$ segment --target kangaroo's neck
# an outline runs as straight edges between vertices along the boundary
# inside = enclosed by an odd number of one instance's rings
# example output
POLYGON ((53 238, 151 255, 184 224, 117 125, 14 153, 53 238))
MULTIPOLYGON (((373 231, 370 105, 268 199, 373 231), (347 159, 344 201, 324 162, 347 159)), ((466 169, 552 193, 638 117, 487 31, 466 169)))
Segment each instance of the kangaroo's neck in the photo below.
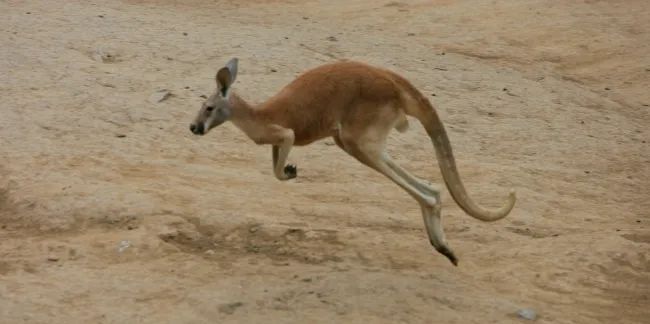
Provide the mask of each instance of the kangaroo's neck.
POLYGON ((231 111, 231 116, 230 118, 233 123, 237 125, 245 122, 249 122, 255 119, 256 115, 255 111, 256 107, 252 106, 239 96, 235 93, 231 93, 229 99, 231 111))
POLYGON ((236 127, 240 129, 251 138, 255 138, 260 136, 259 133, 267 127, 269 123, 269 119, 261 117, 261 106, 255 106, 250 104, 233 92, 230 96, 231 115, 230 119, 236 127))

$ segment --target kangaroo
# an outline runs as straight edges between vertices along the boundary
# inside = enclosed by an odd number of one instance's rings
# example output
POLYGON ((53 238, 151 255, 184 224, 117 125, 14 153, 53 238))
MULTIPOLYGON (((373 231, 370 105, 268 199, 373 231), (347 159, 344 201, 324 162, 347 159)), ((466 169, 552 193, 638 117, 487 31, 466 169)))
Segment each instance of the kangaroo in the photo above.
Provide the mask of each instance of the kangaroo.
POLYGON ((297 177, 297 166, 285 163, 292 146, 303 146, 327 137, 332 137, 337 146, 363 164, 382 174, 399 186, 417 201, 420 206, 429 240, 433 247, 457 266, 458 259, 446 241, 441 219, 440 191, 409 173, 394 162, 385 149, 387 137, 393 128, 400 132, 405 132, 409 126, 407 116, 415 117, 421 123, 432 141, 443 178, 452 197, 462 210, 474 218, 488 222, 499 220, 508 215, 514 207, 516 199, 515 193, 512 189, 505 204, 497 210, 488 210, 479 206, 469 197, 460 178, 447 134, 437 113, 427 98, 408 81, 392 71, 353 61, 344 61, 322 65, 303 73, 274 96, 259 105, 250 105, 230 89, 237 76, 238 58, 233 58, 216 73, 216 92, 206 99, 190 127, 191 132, 197 135, 204 135, 213 128, 227 121, 231 122, 257 144, 272 144, 272 164, 275 177, 280 180, 288 180, 297 177))

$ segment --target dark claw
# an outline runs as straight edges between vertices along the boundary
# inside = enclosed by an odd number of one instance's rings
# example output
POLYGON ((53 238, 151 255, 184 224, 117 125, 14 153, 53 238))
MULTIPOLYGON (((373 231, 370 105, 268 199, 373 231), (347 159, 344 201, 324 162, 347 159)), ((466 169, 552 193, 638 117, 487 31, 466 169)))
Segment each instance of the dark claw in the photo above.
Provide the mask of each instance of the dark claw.
POLYGON ((449 247, 443 246, 439 248, 436 248, 437 251, 448 258, 454 266, 458 266, 458 260, 454 253, 448 248, 449 247))
POLYGON ((297 166, 292 164, 291 164, 284 166, 284 173, 291 179, 295 178, 297 175, 297 166))

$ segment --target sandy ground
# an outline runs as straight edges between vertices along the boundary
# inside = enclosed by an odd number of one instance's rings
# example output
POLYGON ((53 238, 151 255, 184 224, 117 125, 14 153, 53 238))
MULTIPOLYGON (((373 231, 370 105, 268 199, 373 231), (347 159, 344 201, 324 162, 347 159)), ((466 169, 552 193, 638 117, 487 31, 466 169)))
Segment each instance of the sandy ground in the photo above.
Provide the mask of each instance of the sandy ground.
MULTIPOLYGON (((650 2, 644 0, 612 1, 292 1, 27 1, 0 1, 0 310, 0 323, 335 323, 513 323, 525 321, 514 314, 521 307, 536 310, 539 323, 650 323, 650 107, 650 2), (404 75, 432 99, 448 128, 462 176, 471 195, 484 206, 498 207, 512 186, 520 199, 510 217, 487 225, 464 215, 445 191, 443 209, 448 239, 461 260, 456 268, 429 246, 417 205, 396 186, 353 160, 327 140, 294 150, 290 158, 301 170, 296 180, 282 183, 272 177, 269 147, 257 146, 228 124, 199 139, 187 129, 205 94, 212 92, 214 72, 232 56, 241 58, 236 91, 254 103, 266 99, 303 70, 338 59, 355 59, 387 67, 404 75), (157 89, 169 89, 174 96, 156 105, 147 99, 157 89)), ((390 151, 401 165, 432 182, 441 182, 431 143, 416 122, 408 133, 391 136, 390 151)))

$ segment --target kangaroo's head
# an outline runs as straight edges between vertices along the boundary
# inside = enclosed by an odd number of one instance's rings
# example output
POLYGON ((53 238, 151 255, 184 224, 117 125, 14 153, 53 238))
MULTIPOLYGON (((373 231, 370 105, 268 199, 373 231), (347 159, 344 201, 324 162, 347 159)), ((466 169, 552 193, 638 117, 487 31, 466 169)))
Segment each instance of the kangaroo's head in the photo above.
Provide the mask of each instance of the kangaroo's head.
POLYGON ((216 77, 216 92, 214 93, 204 101, 196 117, 190 126, 191 132, 197 135, 204 135, 211 129, 221 124, 229 119, 231 115, 231 107, 229 102, 230 88, 234 82, 237 74, 237 70, 238 58, 232 58, 228 63, 217 72, 216 77))

